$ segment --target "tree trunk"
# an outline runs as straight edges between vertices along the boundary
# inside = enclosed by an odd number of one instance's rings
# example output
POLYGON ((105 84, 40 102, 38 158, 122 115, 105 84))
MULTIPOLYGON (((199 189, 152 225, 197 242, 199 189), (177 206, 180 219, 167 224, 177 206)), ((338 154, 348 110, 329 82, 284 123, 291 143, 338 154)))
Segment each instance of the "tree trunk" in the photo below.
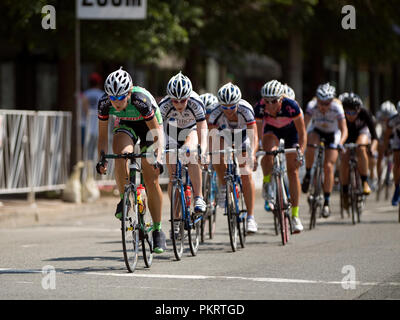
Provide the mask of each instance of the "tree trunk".
POLYGON ((303 39, 301 31, 294 31, 290 33, 289 42, 289 81, 288 85, 292 87, 296 94, 296 99, 302 106, 303 102, 303 57, 302 53, 303 39))

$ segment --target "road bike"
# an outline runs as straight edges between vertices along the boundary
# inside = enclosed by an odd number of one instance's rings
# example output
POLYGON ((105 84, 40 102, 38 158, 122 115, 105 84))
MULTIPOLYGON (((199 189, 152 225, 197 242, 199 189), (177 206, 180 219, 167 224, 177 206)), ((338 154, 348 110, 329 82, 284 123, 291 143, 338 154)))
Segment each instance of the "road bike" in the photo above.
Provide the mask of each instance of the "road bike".
POLYGON ((211 154, 227 154, 226 169, 224 177, 226 192, 224 214, 227 218, 229 233, 230 244, 233 252, 237 251, 238 247, 238 238, 241 246, 244 249, 247 235, 247 211, 244 199, 242 183, 239 173, 239 168, 237 156, 237 152, 243 152, 242 150, 236 149, 232 146, 222 150, 211 152, 211 154))
POLYGON ((280 230, 282 243, 284 246, 289 240, 289 235, 293 233, 290 213, 291 205, 289 191, 286 181, 287 171, 283 157, 283 154, 297 153, 299 157, 299 148, 294 148, 284 149, 284 141, 281 139, 278 149, 271 151, 258 151, 256 156, 273 155, 273 169, 271 175, 271 181, 274 185, 275 193, 275 197, 272 201, 273 205, 272 211, 274 215, 274 222, 275 230, 280 230))
POLYGON ((185 238, 187 237, 189 243, 189 247, 192 255, 196 256, 198 251, 200 240, 201 227, 203 216, 195 214, 192 198, 192 188, 187 165, 182 163, 181 158, 184 155, 188 156, 196 152, 200 154, 198 150, 186 150, 177 148, 175 149, 164 150, 166 153, 175 154, 176 156, 176 168, 174 173, 172 176, 171 199, 170 219, 171 225, 171 238, 175 257, 178 261, 181 260, 183 253, 185 238))
POLYGON ((150 153, 144 153, 106 154, 102 153, 100 162, 104 162, 107 159, 122 159, 129 160, 129 174, 127 183, 124 187, 123 204, 121 223, 122 242, 124 261, 129 272, 134 272, 137 265, 138 259, 139 248, 142 248, 143 259, 146 267, 150 268, 153 260, 153 222, 150 214, 146 210, 147 206, 143 178, 140 165, 137 160, 144 157, 155 156, 150 153), (140 186, 136 183, 138 176, 140 177, 140 186))
MULTIPOLYGON (((356 219, 359 224, 361 221, 361 216, 362 210, 365 205, 366 197, 363 192, 363 188, 357 162, 357 154, 356 150, 360 147, 368 147, 368 144, 363 144, 349 143, 344 145, 344 148, 349 151, 349 187, 348 194, 350 206, 351 215, 353 224, 356 224, 356 219)), ((341 189, 341 213, 343 210, 343 199, 344 195, 341 189)))

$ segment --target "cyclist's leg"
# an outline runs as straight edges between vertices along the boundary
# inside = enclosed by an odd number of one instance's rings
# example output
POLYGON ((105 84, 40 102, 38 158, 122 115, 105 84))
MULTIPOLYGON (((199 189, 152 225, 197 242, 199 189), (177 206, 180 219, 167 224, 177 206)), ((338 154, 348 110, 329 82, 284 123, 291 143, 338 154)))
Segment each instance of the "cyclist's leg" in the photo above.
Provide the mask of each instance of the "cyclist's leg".
MULTIPOLYGON (((244 163, 239 165, 240 169, 240 174, 242 183, 244 198, 246 206, 248 216, 254 217, 254 213, 255 193, 255 186, 254 181, 252 177, 252 170, 248 164, 244 163)), ((247 152, 243 152, 242 155, 243 157, 247 157, 247 152)))
MULTIPOLYGON (((202 181, 201 168, 196 158, 196 154, 191 154, 189 158, 185 158, 184 163, 188 163, 188 168, 189 174, 193 189, 193 193, 194 197, 198 197, 198 196, 202 197, 202 181)), ((194 128, 189 131, 185 140, 183 147, 187 148, 191 150, 196 150, 198 143, 198 139, 197 132, 194 128)))
POLYGON ((400 202, 400 142, 399 140, 398 148, 394 148, 393 153, 393 163, 394 161, 393 170, 393 174, 395 187, 394 194, 392 200, 392 205, 397 206, 400 202))
POLYGON ((334 183, 334 174, 335 164, 338 157, 338 150, 334 149, 331 149, 327 148, 326 150, 325 148, 324 170, 324 180, 323 187, 325 199, 325 205, 329 205, 329 201, 330 195, 332 191, 334 183))
MULTIPOLYGON (((368 168, 369 168, 367 147, 360 147, 357 149, 358 167, 361 178, 364 192, 366 194, 370 194, 371 191, 367 182, 368 174, 368 168)), ((360 133, 356 141, 357 144, 367 144, 369 143, 369 139, 368 135, 364 133, 360 133)))
MULTIPOLYGON (((311 170, 314 162, 315 154, 315 148, 313 147, 307 146, 306 148, 305 157, 306 167, 306 171, 305 175, 303 179, 301 188, 303 193, 307 193, 308 191, 309 186, 311 178, 311 170)), ((308 132, 307 143, 312 145, 317 144, 320 142, 320 136, 317 131, 311 130, 308 132)))
MULTIPOLYGON (((273 200, 275 195, 273 193, 273 182, 271 178, 271 175, 273 167, 273 155, 265 155, 262 159, 261 164, 264 176, 263 179, 263 190, 262 194, 265 201, 265 210, 270 211, 272 208, 273 200)), ((262 141, 263 149, 266 151, 272 151, 277 149, 279 145, 279 138, 275 134, 266 127, 266 130, 263 136, 262 141)))
MULTIPOLYGON (((134 148, 134 142, 129 134, 125 132, 120 131, 116 131, 113 138, 113 150, 114 154, 129 153, 133 152, 134 148)), ((124 159, 115 159, 115 168, 114 172, 117 186, 120 194, 124 194, 124 187, 128 174, 128 162, 124 159)))

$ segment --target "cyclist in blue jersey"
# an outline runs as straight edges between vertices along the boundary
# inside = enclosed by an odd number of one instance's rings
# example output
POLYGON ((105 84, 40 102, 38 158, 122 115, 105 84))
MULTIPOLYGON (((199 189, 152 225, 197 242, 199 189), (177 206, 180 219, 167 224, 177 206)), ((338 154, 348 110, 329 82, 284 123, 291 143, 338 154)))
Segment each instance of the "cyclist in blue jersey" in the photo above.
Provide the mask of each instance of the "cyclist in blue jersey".
MULTIPOLYGON (((259 104, 256 108, 256 118, 263 119, 262 126, 262 146, 264 151, 272 151, 278 149, 280 139, 284 139, 285 143, 285 148, 292 148, 299 145, 300 159, 297 154, 287 154, 286 158, 289 183, 289 190, 292 206, 292 219, 294 227, 294 233, 299 233, 304 229, 299 216, 300 183, 298 171, 303 161, 303 155, 307 139, 303 115, 301 109, 296 101, 287 97, 288 93, 293 97, 294 92, 290 91, 276 79, 268 82, 262 87, 261 92, 264 104, 259 104)), ((272 187, 271 174, 273 166, 273 156, 267 155, 262 158, 261 163, 264 175, 263 184, 263 196, 267 204, 272 203, 272 187)))
MULTIPOLYGON (((148 199, 148 205, 154 224, 153 239, 155 253, 162 253, 166 248, 166 242, 165 233, 161 230, 162 206, 162 191, 158 181, 162 168, 161 161, 163 149, 164 137, 162 129, 162 120, 159 108, 154 98, 146 89, 133 85, 131 76, 121 68, 107 76, 104 87, 106 93, 100 100, 98 106, 99 130, 98 150, 100 156, 102 152, 107 153, 108 147, 108 122, 110 114, 116 116, 116 122, 114 126, 113 149, 114 154, 133 153, 135 144, 140 141, 141 152, 152 150, 157 154, 156 162, 152 159, 143 158, 141 162, 144 182, 146 186, 148 199)), ((115 159, 115 178, 122 200, 118 203, 115 215, 119 220, 122 216, 124 187, 128 176, 128 162, 123 159, 115 159)), ((98 173, 105 174, 107 170, 107 161, 100 161, 96 167, 98 173)))

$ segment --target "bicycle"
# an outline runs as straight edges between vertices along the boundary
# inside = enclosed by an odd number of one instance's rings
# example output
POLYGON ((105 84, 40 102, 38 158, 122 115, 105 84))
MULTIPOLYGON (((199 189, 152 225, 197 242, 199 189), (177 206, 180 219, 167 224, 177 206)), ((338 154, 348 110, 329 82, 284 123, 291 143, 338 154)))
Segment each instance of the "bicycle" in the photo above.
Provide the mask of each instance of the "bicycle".
POLYGON ((290 197, 285 177, 287 172, 283 156, 283 154, 296 153, 299 155, 299 148, 294 148, 284 149, 284 142, 281 138, 278 149, 271 151, 258 151, 257 154, 261 156, 266 155, 271 155, 274 157, 273 164, 273 169, 271 174, 272 182, 275 188, 275 197, 272 211, 274 215, 274 224, 275 230, 280 230, 282 243, 284 246, 289 240, 289 234, 293 234, 291 219, 289 214, 291 207, 290 197))
POLYGON ((185 236, 185 231, 186 229, 191 255, 196 256, 198 251, 200 238, 202 215, 195 215, 191 198, 192 188, 188 171, 187 165, 183 165, 180 159, 181 155, 196 152, 200 154, 198 150, 195 151, 179 149, 178 147, 174 149, 165 150, 166 153, 173 153, 177 154, 176 163, 176 168, 175 172, 172 176, 171 201, 170 219, 171 225, 171 236, 175 258, 179 261, 182 259, 185 236), (179 232, 175 234, 175 223, 179 222, 179 232))
POLYGON ((107 159, 124 159, 130 161, 129 168, 129 176, 128 181, 124 188, 123 205, 121 225, 123 253, 125 264, 129 272, 133 273, 137 267, 139 247, 141 246, 145 267, 150 268, 153 260, 153 239, 152 235, 153 229, 153 222, 151 217, 145 209, 147 206, 146 199, 143 195, 139 196, 138 191, 138 187, 136 183, 137 177, 137 173, 140 173, 140 187, 144 185, 143 178, 139 164, 136 159, 155 155, 148 153, 104 154, 102 152, 100 161, 103 162, 107 159), (140 203, 141 208, 138 207, 140 203))
POLYGON ((241 247, 244 248, 247 234, 247 211, 244 199, 242 183, 238 170, 238 161, 236 155, 237 152, 242 152, 242 150, 232 148, 232 147, 226 148, 228 149, 211 152, 211 154, 228 154, 227 164, 224 178, 226 191, 225 204, 225 210, 224 214, 227 218, 229 233, 230 244, 233 252, 236 252, 238 247, 237 241, 239 237, 241 247))
POLYGON ((206 167, 202 172, 202 186, 204 198, 207 205, 206 213, 203 216, 201 227, 201 243, 204 243, 206 236, 206 230, 208 230, 209 239, 213 239, 215 234, 216 226, 216 210, 217 202, 216 204, 217 192, 217 184, 216 173, 211 164, 206 167))
MULTIPOLYGON (((360 147, 368 147, 368 144, 363 144, 349 143, 344 145, 345 149, 349 150, 350 154, 349 161, 349 194, 351 206, 352 223, 356 225, 356 215, 357 217, 357 222, 360 223, 361 221, 361 217, 362 209, 365 205, 366 197, 363 192, 360 174, 358 170, 357 163, 357 158, 356 149, 360 147)), ((343 210, 343 199, 344 195, 341 190, 341 210, 343 210)))
POLYGON ((323 191, 323 166, 324 162, 325 140, 321 139, 319 144, 307 144, 307 147, 317 148, 317 159, 314 161, 312 170, 313 174, 312 179, 311 188, 309 192, 308 198, 307 198, 310 210, 310 220, 309 229, 311 230, 315 228, 317 216, 317 212, 319 208, 319 217, 322 217, 322 212, 324 200, 323 191))

